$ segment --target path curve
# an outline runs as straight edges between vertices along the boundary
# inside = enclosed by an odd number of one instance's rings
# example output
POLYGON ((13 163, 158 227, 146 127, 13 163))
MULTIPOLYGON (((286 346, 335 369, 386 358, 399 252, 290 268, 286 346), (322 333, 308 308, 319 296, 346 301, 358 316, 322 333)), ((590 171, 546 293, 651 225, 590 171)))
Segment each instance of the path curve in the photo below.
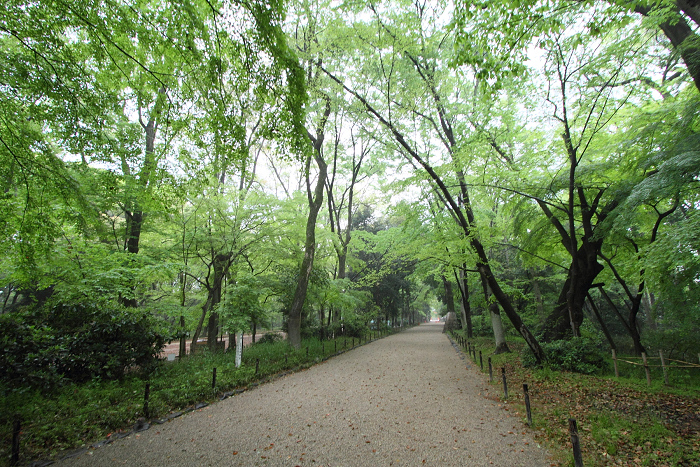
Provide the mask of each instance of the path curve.
POLYGON ((360 347, 308 369, 285 377, 107 445, 57 463, 62 466, 206 466, 376 466, 397 465, 538 467, 552 465, 547 452, 538 446, 521 420, 511 415, 496 401, 485 397, 488 385, 482 375, 460 357, 442 331, 442 324, 425 324, 360 347))

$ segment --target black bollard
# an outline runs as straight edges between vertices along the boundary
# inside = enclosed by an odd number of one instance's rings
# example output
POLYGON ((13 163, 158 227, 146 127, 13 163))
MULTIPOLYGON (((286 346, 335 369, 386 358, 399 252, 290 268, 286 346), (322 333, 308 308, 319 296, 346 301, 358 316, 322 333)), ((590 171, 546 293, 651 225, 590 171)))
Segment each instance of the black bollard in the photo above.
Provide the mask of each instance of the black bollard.
POLYGON ((504 398, 507 399, 508 397, 508 392, 506 376, 505 367, 502 367, 502 376, 504 392, 504 398))
POLYGON ((570 417, 569 422, 569 430, 572 444, 575 466, 576 467, 583 467, 583 463, 580 445, 577 426, 576 420, 570 417))
POLYGON ((20 444, 21 422, 19 414, 15 414, 13 425, 12 436, 11 457, 10 462, 10 466, 16 466, 19 462, 20 444))
POLYGON ((144 417, 148 419, 150 416, 149 404, 150 390, 150 383, 146 383, 145 387, 144 396, 144 402, 143 409, 144 417))
POLYGON ((255 374, 256 375, 258 374, 259 370, 259 359, 256 359, 255 374))
POLYGON ((524 398, 526 409, 527 422, 529 426, 532 426, 532 421, 531 410, 529 394, 528 385, 523 383, 524 398))
POLYGON ((489 379, 490 383, 493 383, 493 371, 491 358, 489 356, 488 361, 489 375, 489 379))
POLYGON ((214 389, 216 385, 217 370, 216 367, 213 367, 212 382, 212 389, 214 389))
POLYGON ((479 361, 481 370, 483 373, 484 368, 482 355, 482 351, 480 349, 479 354, 479 361))

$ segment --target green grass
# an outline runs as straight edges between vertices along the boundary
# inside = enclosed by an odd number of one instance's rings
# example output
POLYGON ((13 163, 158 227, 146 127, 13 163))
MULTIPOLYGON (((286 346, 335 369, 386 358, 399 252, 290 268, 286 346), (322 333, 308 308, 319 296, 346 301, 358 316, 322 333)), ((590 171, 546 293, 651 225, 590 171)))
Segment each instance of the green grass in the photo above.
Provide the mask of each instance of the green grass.
POLYGON ((150 384, 149 419, 161 418, 175 411, 181 411, 197 403, 215 401, 224 393, 264 381, 281 372, 297 370, 311 366, 341 351, 360 345, 360 339, 341 337, 335 340, 304 339, 300 350, 294 350, 286 341, 253 345, 244 349, 241 368, 235 368, 235 352, 217 353, 204 352, 173 363, 162 362, 148 377, 133 372, 119 381, 94 380, 83 384, 68 384, 49 394, 36 390, 11 391, 0 385, 0 465, 9 465, 13 421, 16 413, 22 421, 20 461, 24 463, 38 459, 54 459, 71 450, 86 447, 116 431, 130 430, 140 417, 144 417, 144 397, 146 382, 150 384), (217 369, 216 387, 212 388, 213 367, 217 369))
POLYGON ((585 466, 631 465, 648 466, 681 466, 700 465, 700 439, 692 421, 688 424, 685 415, 692 419, 700 401, 700 382, 696 376, 670 378, 670 386, 664 386, 661 370, 652 375, 652 385, 648 386, 643 372, 622 373, 620 379, 608 374, 591 376, 557 371, 545 366, 537 369, 522 367, 520 356, 525 344, 521 339, 510 338, 508 343, 513 352, 499 355, 492 355, 495 346, 492 338, 479 337, 468 340, 476 347, 477 358, 475 362, 478 369, 478 353, 481 349, 484 362, 484 373, 488 372, 487 359, 491 357, 494 370, 494 386, 502 386, 500 367, 506 367, 509 390, 508 406, 526 422, 522 383, 528 383, 532 408, 533 427, 537 440, 545 444, 561 465, 574 465, 568 430, 568 418, 575 418, 578 424, 585 466))

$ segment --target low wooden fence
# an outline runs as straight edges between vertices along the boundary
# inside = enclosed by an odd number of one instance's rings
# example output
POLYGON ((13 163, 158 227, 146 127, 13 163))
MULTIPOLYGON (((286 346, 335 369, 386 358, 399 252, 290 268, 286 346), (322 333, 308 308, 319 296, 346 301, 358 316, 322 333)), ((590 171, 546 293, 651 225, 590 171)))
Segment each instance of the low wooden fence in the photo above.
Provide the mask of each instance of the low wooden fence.
POLYGON ((643 367, 646 375, 647 384, 651 385, 652 380, 651 371, 652 368, 661 368, 663 373, 664 383, 669 386, 669 370, 685 368, 695 368, 700 369, 700 354, 698 354, 698 364, 679 360, 671 359, 664 356, 663 350, 658 351, 659 357, 651 357, 643 352, 640 357, 632 356, 617 356, 615 350, 612 350, 612 358, 616 377, 620 377, 619 364, 622 363, 638 367, 643 367))

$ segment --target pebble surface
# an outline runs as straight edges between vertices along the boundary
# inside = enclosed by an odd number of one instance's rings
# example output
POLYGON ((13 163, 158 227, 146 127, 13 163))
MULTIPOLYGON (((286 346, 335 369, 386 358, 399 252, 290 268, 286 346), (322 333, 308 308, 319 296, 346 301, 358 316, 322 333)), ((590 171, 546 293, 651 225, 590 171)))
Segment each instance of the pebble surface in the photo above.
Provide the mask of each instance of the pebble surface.
POLYGON ((496 399, 496 386, 489 387, 485 377, 458 354, 442 331, 442 324, 424 324, 356 348, 303 371, 292 374, 119 440, 57 463, 62 466, 284 466, 389 466, 396 465, 537 467, 552 465, 549 454, 534 441, 531 432, 518 416, 511 415, 496 399))

